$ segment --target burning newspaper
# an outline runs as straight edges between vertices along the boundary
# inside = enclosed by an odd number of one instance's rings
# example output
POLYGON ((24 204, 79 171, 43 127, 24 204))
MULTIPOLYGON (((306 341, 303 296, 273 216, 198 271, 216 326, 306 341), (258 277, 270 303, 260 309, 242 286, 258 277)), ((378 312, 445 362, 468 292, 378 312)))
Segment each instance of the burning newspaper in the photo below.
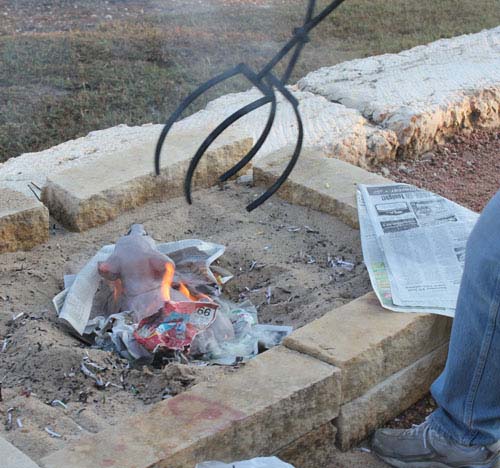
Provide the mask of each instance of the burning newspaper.
POLYGON ((276 346, 292 331, 291 327, 258 324, 256 308, 248 301, 236 304, 220 296, 221 288, 233 275, 212 263, 224 253, 224 246, 197 240, 187 240, 157 245, 141 225, 133 225, 128 234, 120 238, 116 244, 103 247, 76 276, 65 277, 65 290, 52 299, 59 317, 84 340, 101 348, 114 350, 128 359, 151 359, 153 354, 166 351, 182 353, 187 357, 207 361, 214 364, 229 365, 249 359, 257 355, 260 349, 276 346))
POLYGON ((373 288, 384 308, 401 312, 411 312, 434 313, 453 317, 464 264, 466 242, 477 219, 477 214, 453 202, 435 194, 406 184, 389 184, 385 185, 359 185, 357 193, 358 210, 363 254, 373 288))

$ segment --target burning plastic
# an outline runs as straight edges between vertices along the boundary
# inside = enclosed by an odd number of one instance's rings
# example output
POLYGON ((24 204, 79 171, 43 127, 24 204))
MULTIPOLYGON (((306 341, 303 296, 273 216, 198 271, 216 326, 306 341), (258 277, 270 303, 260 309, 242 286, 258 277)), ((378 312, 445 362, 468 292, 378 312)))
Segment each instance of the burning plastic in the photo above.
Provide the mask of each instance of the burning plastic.
POLYGON ((101 348, 112 350, 131 360, 151 359, 153 354, 162 351, 181 353, 185 359, 195 358, 213 363, 229 365, 255 357, 260 348, 267 348, 280 343, 283 337, 291 332, 291 327, 277 327, 257 324, 257 311, 251 303, 235 304, 220 297, 220 287, 232 277, 226 270, 210 266, 224 251, 224 247, 197 240, 189 240, 157 245, 141 225, 133 225, 129 233, 118 240, 116 246, 105 246, 75 277, 65 277, 65 290, 53 299, 59 317, 90 342, 101 348))

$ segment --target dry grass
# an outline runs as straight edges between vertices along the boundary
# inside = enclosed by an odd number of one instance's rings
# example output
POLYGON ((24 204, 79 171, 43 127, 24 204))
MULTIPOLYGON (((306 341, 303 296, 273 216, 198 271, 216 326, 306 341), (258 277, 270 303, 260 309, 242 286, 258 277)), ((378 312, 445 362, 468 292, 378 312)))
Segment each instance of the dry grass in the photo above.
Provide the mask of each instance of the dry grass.
MULTIPOLYGON (((197 8, 171 9, 168 2, 132 0, 111 3, 113 19, 88 22, 101 3, 96 0, 69 2, 55 0, 44 2, 42 7, 30 0, 5 1, 10 5, 9 20, 0 31, 0 161, 28 151, 36 151, 85 134, 89 131, 122 123, 133 124, 163 121, 176 106, 180 98, 211 75, 242 61, 257 68, 267 61, 289 36, 291 30, 300 23, 306 1, 291 0, 287 1, 268 0, 269 7, 242 2, 207 1, 197 8), (43 9, 52 4, 50 16, 43 9), (79 4, 78 14, 72 9, 74 3, 79 4)), ((315 31, 295 72, 293 80, 316 68, 345 60, 381 53, 394 52, 437 39, 494 27, 500 23, 498 0, 449 0, 416 2, 408 0, 347 0, 338 11, 315 31)), ((209 97, 248 87, 248 83, 236 81, 214 91, 209 97)))

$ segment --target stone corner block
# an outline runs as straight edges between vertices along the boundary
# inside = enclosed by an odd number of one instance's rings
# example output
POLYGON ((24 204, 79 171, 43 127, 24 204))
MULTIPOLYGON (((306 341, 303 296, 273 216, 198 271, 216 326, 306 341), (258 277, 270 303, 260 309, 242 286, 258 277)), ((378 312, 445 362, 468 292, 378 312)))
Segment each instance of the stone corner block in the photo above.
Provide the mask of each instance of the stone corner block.
MULTIPOLYGON (((305 149, 297 164, 288 179, 278 192, 279 196, 292 203, 308 207, 331 214, 339 218, 352 227, 359 228, 356 198, 356 184, 384 184, 393 182, 383 177, 338 159, 326 157, 321 149, 305 149)), ((254 165, 254 180, 257 185, 270 186, 281 175, 293 152, 293 148, 285 148, 261 160, 254 165)))
MULTIPOLYGON (((42 193, 42 198, 53 216, 69 229, 76 231, 82 231, 114 219, 121 213, 142 205, 149 201, 171 198, 182 194, 184 180, 188 166, 198 147, 201 133, 172 134, 165 143, 167 153, 161 160, 161 174, 157 177, 153 171, 153 157, 157 139, 151 138, 105 154, 92 162, 68 169, 49 177, 42 193)), ((194 187, 206 187, 216 184, 218 176, 241 159, 252 147, 253 139, 248 137, 236 137, 229 132, 211 146, 198 166, 194 181, 194 187)))
POLYGON ((41 465, 47 468, 91 468, 103 466, 126 468, 166 467, 171 468, 194 467, 196 463, 209 459, 231 460, 251 458, 260 455, 271 455, 304 435, 334 419, 338 415, 340 399, 340 372, 335 367, 283 347, 279 347, 260 355, 236 372, 226 376, 216 383, 204 382, 175 397, 155 405, 147 412, 130 417, 115 427, 97 434, 79 439, 77 443, 44 458, 41 465))
POLYGON ((331 311, 322 317, 297 330, 284 340, 284 346, 309 355, 340 368, 342 372, 342 402, 346 403, 360 396, 384 379, 408 366, 449 340, 451 325, 451 319, 442 316, 426 314, 398 313, 383 309, 375 294, 370 293, 331 311))
POLYGON ((27 196, 19 192, 4 188, 0 188, 0 253, 21 250, 28 250, 39 244, 47 241, 49 237, 49 213, 46 207, 35 199, 27 196))
POLYGON ((364 439, 374 430, 401 413, 425 395, 429 390, 431 384, 438 376, 444 367, 448 350, 448 343, 445 343, 430 353, 376 385, 362 396, 342 406, 339 417, 334 421, 338 431, 337 436, 337 445, 342 450, 347 450, 364 439))
POLYGON ((0 450, 1 460, 0 465, 3 468, 39 468, 39 466, 26 455, 3 438, 0 435, 0 450))

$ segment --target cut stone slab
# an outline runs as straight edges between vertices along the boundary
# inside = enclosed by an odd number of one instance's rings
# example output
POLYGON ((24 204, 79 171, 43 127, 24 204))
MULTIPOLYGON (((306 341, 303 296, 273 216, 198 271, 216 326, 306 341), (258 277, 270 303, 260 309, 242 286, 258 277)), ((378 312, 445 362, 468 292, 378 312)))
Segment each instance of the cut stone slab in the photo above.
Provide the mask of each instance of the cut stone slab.
POLYGON ((350 61, 310 73, 298 83, 300 89, 313 92, 360 111, 370 121, 396 133, 400 146, 399 152, 405 155, 419 155, 441 142, 444 136, 475 126, 490 128, 500 126, 500 27, 478 33, 441 40, 395 54, 388 54, 350 61))
POLYGON ((47 208, 34 198, 30 198, 19 192, 4 188, 0 190, 0 253, 9 252, 20 250, 27 250, 48 240, 49 236, 49 214, 47 208))
MULTIPOLYGON (((131 127, 123 125, 92 132, 85 137, 69 141, 40 152, 23 154, 0 165, 0 186, 24 192, 27 196, 34 197, 27 185, 32 181, 43 189, 48 177, 53 177, 61 172, 88 164, 95 164, 95 171, 98 172, 98 160, 110 154, 130 153, 130 148, 139 147, 139 154, 147 152, 152 166, 154 146, 164 126, 148 124, 143 126, 131 127)), ((305 132, 304 147, 322 147, 325 153, 363 166, 372 159, 383 160, 394 158, 396 153, 397 139, 394 132, 371 125, 358 111, 329 101, 323 97, 289 88, 299 101, 305 132)), ((172 135, 190 135, 196 150, 201 141, 223 120, 241 107, 262 97, 259 91, 252 89, 245 92, 225 95, 209 103, 206 108, 176 123, 171 130, 172 135)), ((297 126, 292 108, 278 95, 278 104, 276 118, 268 139, 255 158, 255 161, 287 145, 295 144, 297 136, 297 126)), ((264 106, 236 122, 228 131, 234 141, 250 138, 257 141, 267 121, 270 106, 264 106)), ((170 148, 166 143, 163 158, 170 158, 170 148)), ((185 148, 194 154, 193 148, 189 145, 185 148)), ((100 178, 110 177, 101 171, 100 178)), ((226 142, 231 141, 224 137, 226 142)))
POLYGON ((339 417, 333 422, 337 427, 337 445, 343 450, 347 450, 364 439, 374 430, 398 415, 420 399, 428 392, 431 384, 438 377, 445 365, 448 349, 448 343, 442 345, 435 350, 381 382, 360 397, 346 404, 342 405, 339 417))
POLYGON ((279 451, 276 456, 282 460, 292 465, 297 468, 315 468, 328 466, 329 462, 336 456, 336 428, 332 423, 328 423, 310 432, 279 451))
POLYGON ((2 468, 39 468, 39 466, 28 457, 19 450, 4 439, 0 436, 0 452, 1 460, 0 464, 2 468))
POLYGON ((104 467, 127 468, 179 468, 194 467, 196 463, 209 459, 232 461, 273 454, 308 433, 326 424, 338 415, 340 398, 340 374, 338 368, 279 346, 258 356, 237 372, 224 377, 216 383, 205 382, 197 385, 188 391, 153 406, 149 412, 130 417, 111 429, 92 436, 86 436, 65 448, 42 459, 41 465, 46 468, 87 468, 104 467))
MULTIPOLYGON (((340 160, 327 157, 320 149, 306 149, 302 154, 294 170, 278 193, 280 197, 294 204, 305 206, 328 213, 339 218, 352 227, 359 228, 356 198, 356 184, 382 184, 393 183, 390 180, 340 160)), ((270 187, 282 173, 290 158, 292 148, 286 148, 271 155, 254 165, 254 184, 270 187)))
MULTIPOLYGON (((160 177, 153 174, 153 157, 156 139, 138 142, 123 149, 107 154, 92 162, 68 170, 49 177, 42 193, 42 200, 48 207, 52 215, 65 226, 71 230, 82 231, 116 218, 121 213, 142 205, 151 200, 167 199, 181 195, 183 189, 184 179, 190 161, 200 143, 200 135, 176 133, 166 140, 167 157, 163 157, 160 177)), ((250 150, 252 143, 251 138, 236 138, 230 132, 215 142, 200 163, 194 180, 195 186, 205 187, 213 185, 217 180, 217 176, 236 163, 250 150)))
POLYGON ((396 313, 382 308, 375 294, 369 293, 345 305, 335 309, 316 320, 297 330, 284 340, 284 346, 309 355, 340 368, 342 372, 342 403, 346 403, 361 396, 370 389, 393 374, 405 368, 436 349, 448 341, 451 328, 451 319, 443 316, 424 314, 396 313))
MULTIPOLYGON (((321 96, 299 91, 294 87, 288 88, 299 102, 299 108, 304 127, 304 148, 321 148, 324 156, 333 157, 364 167, 375 160, 382 161, 395 158, 397 146, 397 138, 393 131, 373 126, 363 117, 359 111, 328 100, 321 96)), ((277 112, 271 131, 266 141, 254 158, 254 163, 282 148, 295 145, 297 140, 297 123, 293 109, 281 95, 277 94, 277 112)), ((244 92, 225 95, 209 103, 205 109, 185 119, 184 124, 192 128, 207 121, 220 122, 242 107, 262 97, 261 93, 255 89, 244 92)), ((267 105, 238 120, 231 128, 239 134, 249 136, 257 141, 265 127, 271 105, 267 105)))

